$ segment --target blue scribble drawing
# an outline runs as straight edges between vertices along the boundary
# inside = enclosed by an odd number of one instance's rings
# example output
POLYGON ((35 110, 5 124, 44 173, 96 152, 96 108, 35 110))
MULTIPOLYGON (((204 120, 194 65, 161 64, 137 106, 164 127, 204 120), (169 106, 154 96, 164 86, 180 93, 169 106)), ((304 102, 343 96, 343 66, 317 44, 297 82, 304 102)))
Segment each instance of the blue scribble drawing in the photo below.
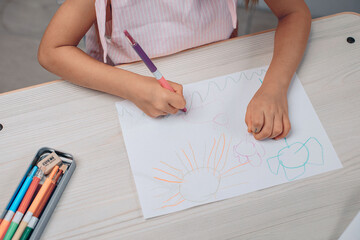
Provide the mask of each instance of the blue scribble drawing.
POLYGON ((262 82, 261 80, 266 72, 266 69, 260 69, 251 73, 241 72, 238 74, 225 76, 221 79, 211 80, 203 84, 200 91, 184 92, 187 100, 187 108, 188 110, 186 114, 182 114, 180 115, 186 122, 194 124, 213 124, 214 127, 218 127, 222 129, 227 128, 230 121, 230 117, 228 113, 224 110, 228 104, 223 101, 224 95, 224 91, 234 86, 229 83, 237 84, 241 82, 248 81, 257 81, 258 79, 262 82), (217 111, 213 109, 222 109, 221 111, 217 110, 217 111))
MULTIPOLYGON (((197 97, 200 102, 200 104, 202 104, 206 101, 207 101, 211 91, 212 86, 217 90, 220 92, 224 91, 227 87, 229 82, 231 81, 236 84, 240 82, 245 80, 250 81, 256 74, 258 77, 262 77, 265 74, 267 70, 265 69, 261 69, 257 72, 255 71, 248 75, 244 74, 246 73, 241 71, 239 77, 235 78, 231 76, 226 76, 224 82, 222 86, 219 85, 221 84, 215 81, 209 81, 207 88, 206 93, 202 96, 200 92, 196 91, 192 92, 190 98, 186 101, 188 102, 188 106, 187 108, 189 112, 192 108, 194 104, 194 98, 197 97)), ((260 78, 260 82, 262 83, 262 81, 260 78)))
MULTIPOLYGON (((222 105, 221 99, 216 99, 216 96, 212 96, 212 90, 219 92, 223 92, 229 86, 229 82, 236 84, 242 81, 251 81, 255 76, 259 77, 260 82, 262 83, 262 79, 267 70, 263 68, 252 72, 248 74, 244 73, 247 71, 240 72, 238 76, 232 76, 228 75, 223 77, 222 81, 214 80, 208 82, 206 86, 202 87, 206 89, 203 95, 200 91, 195 91, 186 94, 187 106, 187 114, 179 113, 185 120, 190 119, 196 119, 196 123, 202 124, 208 122, 213 122, 217 125, 221 126, 225 126, 230 121, 226 113, 220 112, 214 114, 211 119, 204 119, 207 115, 203 113, 206 112, 217 104, 222 105), (196 117, 192 116, 196 114, 196 117)), ((117 103, 118 116, 122 118, 127 117, 134 118, 147 119, 151 119, 142 111, 134 104, 126 102, 121 104, 117 103)), ((169 115, 158 118, 163 120, 171 117, 169 115)), ((184 92, 186 93, 186 89, 184 92)))
POLYGON ((286 146, 278 151, 277 155, 267 159, 267 163, 270 170, 273 174, 278 175, 281 167, 288 182, 294 180, 305 174, 308 165, 324 166, 323 145, 314 137, 309 137, 304 143, 298 142, 293 143, 289 145, 286 138, 285 139, 286 146))

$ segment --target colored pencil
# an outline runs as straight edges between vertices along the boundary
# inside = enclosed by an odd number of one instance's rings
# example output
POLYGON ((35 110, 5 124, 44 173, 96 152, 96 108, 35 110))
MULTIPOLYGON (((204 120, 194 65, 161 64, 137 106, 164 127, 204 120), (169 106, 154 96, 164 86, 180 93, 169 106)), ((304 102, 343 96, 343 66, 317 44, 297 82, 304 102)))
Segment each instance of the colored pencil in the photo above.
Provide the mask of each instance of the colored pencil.
POLYGON ((50 186, 41 203, 34 213, 32 217, 24 231, 20 239, 21 240, 27 240, 30 236, 32 232, 39 220, 39 216, 40 216, 50 197, 52 193, 55 188, 57 182, 61 175, 62 175, 63 171, 61 168, 58 173, 56 175, 51 182, 50 186))
MULTIPOLYGON (((140 45, 134 39, 127 30, 124 30, 124 33, 130 44, 133 48, 135 51, 143 61, 150 71, 159 82, 161 86, 173 92, 175 92, 175 91, 167 81, 148 56, 144 51, 140 45)), ((182 109, 183 112, 187 112, 186 106, 184 109, 182 109)))
POLYGON ((42 169, 38 169, 21 203, 14 217, 6 234, 4 238, 4 240, 11 240, 16 231, 21 220, 25 212, 33 199, 33 197, 40 182, 44 174, 43 170, 42 169))
POLYGON ((40 204, 42 199, 43 199, 50 186, 52 178, 54 177, 59 168, 59 166, 55 166, 49 175, 49 176, 45 181, 35 198, 31 204, 29 208, 24 217, 20 223, 13 237, 13 239, 20 239, 21 236, 23 232, 31 218, 33 214, 36 210, 40 204))
POLYGON ((7 212, 5 217, 1 223, 0 226, 0 239, 3 239, 7 231, 11 221, 21 202, 31 183, 36 172, 38 168, 37 166, 34 166, 32 170, 28 176, 27 177, 24 183, 20 189, 15 199, 7 212))
POLYGON ((30 173, 33 167, 34 166, 30 166, 27 171, 25 175, 23 177, 21 181, 18 185, 8 204, 2 213, 0 217, 0 224, 5 217, 7 212, 14 201, 14 200, 18 194, 21 188, 27 177, 27 174, 30 173))

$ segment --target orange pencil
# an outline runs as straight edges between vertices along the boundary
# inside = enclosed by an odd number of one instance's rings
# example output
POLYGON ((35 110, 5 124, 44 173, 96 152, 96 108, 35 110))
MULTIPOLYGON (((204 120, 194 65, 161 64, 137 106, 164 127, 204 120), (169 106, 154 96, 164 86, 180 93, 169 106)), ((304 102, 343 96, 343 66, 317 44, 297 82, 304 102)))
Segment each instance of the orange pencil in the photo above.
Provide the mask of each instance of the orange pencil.
POLYGON ((19 225, 17 230, 14 235, 12 239, 20 239, 21 236, 23 232, 31 218, 33 214, 39 206, 50 186, 52 178, 54 177, 59 168, 59 166, 55 166, 49 175, 49 176, 45 181, 40 190, 33 201, 25 215, 23 219, 19 225))
POLYGON ((38 169, 26 193, 15 215, 12 220, 11 224, 4 238, 4 240, 11 240, 16 231, 21 220, 31 202, 39 184, 41 180, 44 175, 44 173, 43 169, 38 169))
POLYGON ((58 181, 60 177, 66 170, 67 169, 67 165, 62 165, 59 170, 58 172, 52 180, 49 188, 41 202, 39 206, 34 213, 32 217, 24 231, 20 239, 21 240, 28 240, 33 230, 36 226, 39 220, 39 218, 51 195, 55 188, 56 184, 58 181))
MULTIPOLYGON (((61 175, 66 171, 67 167, 66 165, 62 165, 57 173, 53 178, 51 181, 50 186, 44 197, 41 202, 39 206, 34 213, 32 218, 38 218, 40 215, 43 209, 47 203, 52 193, 55 188, 56 184, 58 181, 61 175)), ((29 223, 30 225, 30 222, 29 223)))
POLYGON ((26 178, 26 179, 22 184, 16 195, 15 199, 12 201, 11 205, 6 214, 3 220, 0 225, 0 239, 2 240, 4 237, 9 227, 13 217, 19 206, 29 187, 38 168, 37 166, 33 166, 31 171, 29 175, 26 178))
POLYGON ((34 213, 23 233, 20 240, 29 238, 33 230, 36 226, 39 220, 39 218, 51 195, 55 188, 56 184, 58 181, 61 175, 66 171, 67 167, 66 165, 62 165, 59 170, 59 171, 56 175, 52 180, 49 188, 47 192, 41 202, 41 203, 34 213))

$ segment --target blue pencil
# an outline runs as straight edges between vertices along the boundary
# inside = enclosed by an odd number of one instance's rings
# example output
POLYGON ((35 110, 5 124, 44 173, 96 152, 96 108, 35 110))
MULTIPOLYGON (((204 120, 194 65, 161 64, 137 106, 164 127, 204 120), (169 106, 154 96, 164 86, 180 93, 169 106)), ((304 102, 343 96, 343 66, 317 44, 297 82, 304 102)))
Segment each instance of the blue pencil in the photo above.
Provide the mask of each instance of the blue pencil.
POLYGON ((0 225, 0 239, 3 239, 9 226, 11 221, 21 202, 26 192, 29 187, 36 172, 38 168, 37 166, 34 166, 31 172, 26 179, 24 183, 21 187, 17 195, 11 205, 3 220, 0 225))

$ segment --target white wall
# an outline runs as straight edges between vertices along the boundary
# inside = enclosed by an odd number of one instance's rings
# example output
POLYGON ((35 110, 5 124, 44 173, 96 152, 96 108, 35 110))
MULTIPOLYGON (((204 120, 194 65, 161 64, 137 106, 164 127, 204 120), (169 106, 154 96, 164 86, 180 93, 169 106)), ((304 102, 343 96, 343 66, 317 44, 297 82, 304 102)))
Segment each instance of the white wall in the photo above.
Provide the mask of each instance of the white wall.
MULTIPOLYGON (((305 0, 305 1, 309 7, 313 17, 319 17, 328 15, 341 12, 348 11, 360 13, 360 0, 305 0)), ((259 4, 256 8, 269 10, 269 9, 264 1, 265 0, 259 0, 259 4)))

